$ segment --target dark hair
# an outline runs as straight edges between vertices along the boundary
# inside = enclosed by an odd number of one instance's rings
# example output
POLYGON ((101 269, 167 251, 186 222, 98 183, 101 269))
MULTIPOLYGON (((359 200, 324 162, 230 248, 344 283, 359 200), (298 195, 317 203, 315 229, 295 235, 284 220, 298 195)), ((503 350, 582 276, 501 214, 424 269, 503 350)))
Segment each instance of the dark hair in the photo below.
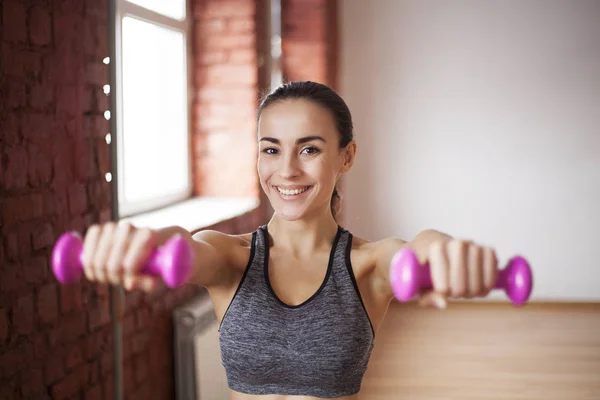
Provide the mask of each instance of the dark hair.
MULTIPOLYGON (((319 105, 330 111, 334 119, 336 128, 339 134, 339 147, 343 148, 349 144, 353 139, 353 124, 350 111, 344 100, 332 89, 326 85, 320 83, 309 81, 286 82, 262 99, 258 109, 257 118, 260 118, 262 111, 272 104, 287 99, 303 99, 314 102, 319 105)), ((336 185, 334 189, 330 204, 333 216, 336 216, 335 203, 341 201, 336 185)))

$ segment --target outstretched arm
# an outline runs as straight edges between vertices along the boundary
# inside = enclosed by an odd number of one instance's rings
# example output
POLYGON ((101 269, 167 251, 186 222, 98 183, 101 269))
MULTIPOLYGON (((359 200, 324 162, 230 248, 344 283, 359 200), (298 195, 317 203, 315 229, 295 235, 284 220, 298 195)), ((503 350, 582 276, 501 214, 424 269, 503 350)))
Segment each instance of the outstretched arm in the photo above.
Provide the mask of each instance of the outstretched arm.
POLYGON ((192 274, 188 283, 200 285, 207 287, 221 284, 228 278, 232 247, 233 239, 229 236, 220 232, 209 230, 205 230, 194 233, 193 235, 184 228, 177 226, 170 226, 156 231, 157 245, 162 245, 175 234, 179 234, 191 244, 194 254, 194 268, 192 274))
POLYGON ((161 277, 143 273, 146 264, 157 247, 161 246, 174 235, 178 234, 189 243, 193 250, 194 260, 192 274, 189 283, 210 286, 226 283, 233 275, 231 259, 236 249, 242 249, 243 239, 211 231, 203 231, 193 236, 182 227, 172 227, 156 230, 148 228, 137 228, 124 219, 118 224, 112 221, 89 227, 84 237, 81 258, 84 272, 88 280, 123 286, 126 290, 141 289, 145 291, 152 291, 161 277))
POLYGON ((422 294, 420 303, 441 308, 446 307, 446 297, 461 298, 485 297, 495 285, 497 269, 497 260, 494 250, 489 247, 476 244, 470 241, 456 239, 449 235, 435 230, 430 229, 422 232, 409 242, 393 238, 382 241, 378 247, 376 266, 377 274, 380 279, 385 281, 386 296, 393 297, 389 276, 390 264, 395 254, 404 247, 410 247, 413 251, 421 264, 429 263, 433 286, 433 290, 422 294))

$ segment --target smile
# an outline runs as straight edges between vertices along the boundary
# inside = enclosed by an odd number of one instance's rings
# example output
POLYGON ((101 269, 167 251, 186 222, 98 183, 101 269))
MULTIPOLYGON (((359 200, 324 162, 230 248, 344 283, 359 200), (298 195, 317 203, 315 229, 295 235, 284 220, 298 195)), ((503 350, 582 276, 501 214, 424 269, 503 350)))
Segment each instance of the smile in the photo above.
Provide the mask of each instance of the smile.
POLYGON ((296 188, 290 189, 286 189, 275 186, 279 193, 286 196, 296 196, 301 194, 313 187, 311 186, 298 187, 296 188))

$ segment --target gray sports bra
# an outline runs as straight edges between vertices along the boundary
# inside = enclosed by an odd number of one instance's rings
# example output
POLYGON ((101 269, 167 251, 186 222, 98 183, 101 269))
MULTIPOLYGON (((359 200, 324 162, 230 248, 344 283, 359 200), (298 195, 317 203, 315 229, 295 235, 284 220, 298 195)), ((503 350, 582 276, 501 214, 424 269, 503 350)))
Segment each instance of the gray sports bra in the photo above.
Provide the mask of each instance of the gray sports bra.
POLYGON ((352 234, 339 226, 331 251, 325 279, 316 293, 299 306, 288 306, 275 295, 268 278, 269 238, 266 224, 253 233, 250 258, 240 283, 219 327, 219 334, 222 362, 226 372, 228 385, 232 390, 254 395, 264 394, 299 395, 331 398, 358 393, 374 344, 374 331, 360 295, 350 261, 352 234))

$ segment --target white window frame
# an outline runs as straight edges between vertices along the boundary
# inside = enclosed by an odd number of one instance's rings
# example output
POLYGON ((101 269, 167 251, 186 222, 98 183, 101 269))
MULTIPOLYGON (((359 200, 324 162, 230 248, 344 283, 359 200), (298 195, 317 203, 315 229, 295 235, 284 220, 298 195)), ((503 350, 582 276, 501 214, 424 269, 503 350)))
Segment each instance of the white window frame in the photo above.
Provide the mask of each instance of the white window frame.
POLYGON ((191 16, 190 2, 186 0, 186 11, 184 20, 172 18, 137 5, 126 0, 115 0, 116 13, 115 18, 115 28, 116 80, 115 97, 117 140, 117 170, 118 202, 119 218, 136 215, 174 204, 191 197, 193 193, 193 183, 191 155, 192 133, 191 112, 193 89, 193 66, 191 54, 191 42, 190 38, 193 18, 191 16), (186 70, 185 79, 187 90, 186 112, 187 142, 186 154, 182 154, 188 161, 186 188, 180 192, 138 202, 128 202, 125 198, 125 190, 124 174, 118 172, 124 170, 123 152, 119 150, 123 148, 123 118, 122 65, 122 22, 125 17, 132 17, 146 22, 178 31, 183 34, 185 46, 186 70))

